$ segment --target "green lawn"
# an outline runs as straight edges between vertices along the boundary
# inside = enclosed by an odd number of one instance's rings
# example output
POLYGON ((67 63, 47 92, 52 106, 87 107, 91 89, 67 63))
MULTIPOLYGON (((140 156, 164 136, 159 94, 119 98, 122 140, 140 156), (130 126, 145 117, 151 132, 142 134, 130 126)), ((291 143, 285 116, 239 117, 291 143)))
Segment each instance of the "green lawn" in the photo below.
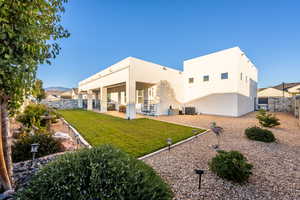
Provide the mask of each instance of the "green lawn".
MULTIPOLYGON (((166 138, 172 138, 174 144, 175 143, 194 135, 192 131, 194 128, 148 119, 144 118, 132 120, 128 120, 104 114, 81 110, 62 110, 59 111, 68 122, 77 129, 86 140, 93 146, 97 146, 103 144, 111 144, 136 157, 139 157, 152 152, 166 146, 166 138)), ((199 130, 199 132, 203 132, 205 130, 199 130)))

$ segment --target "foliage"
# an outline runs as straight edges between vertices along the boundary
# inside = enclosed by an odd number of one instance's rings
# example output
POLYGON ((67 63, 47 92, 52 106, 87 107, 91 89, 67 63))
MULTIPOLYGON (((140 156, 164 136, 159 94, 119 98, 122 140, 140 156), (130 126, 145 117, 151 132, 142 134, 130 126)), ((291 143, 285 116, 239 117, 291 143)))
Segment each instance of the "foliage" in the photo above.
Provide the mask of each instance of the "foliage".
POLYGON ((218 155, 215 156, 209 163, 209 167, 212 172, 216 173, 219 177, 234 181, 235 182, 243 182, 247 180, 252 173, 251 170, 253 166, 247 162, 247 160, 240 152, 236 151, 218 151, 218 155))
POLYGON ((12 150, 12 156, 13 162, 17 162, 32 159, 31 146, 31 144, 38 143, 39 145, 38 152, 35 157, 41 157, 47 155, 48 155, 62 151, 62 147, 59 141, 51 136, 51 134, 47 133, 38 133, 34 135, 32 135, 28 134, 22 137, 21 137, 13 143, 12 150))
POLYGON ((120 105, 119 108, 119 112, 126 113, 126 106, 124 105, 120 105))
POLYGON ((63 4, 67 2, 67 0, 38 0, 26 1, 4 0, 0 0, 0 20, 1 24, 0 35, 0 90, 0 101, 8 103, 9 110, 12 114, 22 103, 25 95, 27 95, 31 92, 33 84, 35 83, 36 71, 39 64, 50 63, 50 59, 55 57, 59 54, 60 48, 56 41, 56 40, 70 36, 68 32, 60 24, 61 18, 61 14, 64 10, 63 4))
POLYGON ((272 132, 266 129, 263 129, 259 127, 255 126, 254 127, 248 128, 245 131, 246 136, 250 139, 264 142, 274 142, 276 140, 272 132))
POLYGON ((259 110, 259 114, 255 117, 260 121, 258 122, 264 127, 271 127, 269 128, 274 127, 280 125, 280 121, 279 120, 274 114, 268 113, 264 110, 263 109, 259 110))
POLYGON ((25 127, 32 127, 33 125, 39 127, 45 127, 46 125, 46 124, 45 120, 41 119, 41 116, 46 115, 47 111, 47 107, 45 105, 41 104, 30 104, 25 108, 24 112, 17 117, 17 121, 21 122, 25 127))
POLYGON ((55 122, 56 119, 60 117, 60 114, 58 113, 53 109, 49 108, 46 106, 42 104, 31 104, 27 106, 22 114, 18 115, 17 120, 18 121, 22 123, 25 127, 30 127, 35 126, 39 128, 44 127, 46 127, 46 120, 41 118, 43 117, 41 116, 50 115, 48 116, 53 116, 52 122, 55 122))
POLYGON ((38 101, 39 102, 46 97, 45 90, 43 88, 43 84, 42 80, 36 80, 34 85, 32 95, 33 93, 33 95, 38 101))
POLYGON ((40 170, 32 179, 27 188, 17 194, 17 199, 30 200, 49 199, 47 200, 66 199, 86 200, 89 199, 114 200, 122 199, 125 200, 170 200, 172 196, 171 190, 156 173, 153 169, 141 161, 137 160, 125 153, 108 145, 104 145, 96 148, 82 150, 75 153, 69 153, 61 156, 57 159, 40 170))
POLYGON ((32 92, 32 87, 35 82, 37 68, 39 64, 50 63, 50 59, 55 57, 59 54, 60 48, 56 41, 69 36, 69 33, 60 24, 61 19, 60 14, 65 11, 63 5, 68 0, 28 0, 24 1, 16 0, 0 0, 0 90, 0 106, 2 115, 0 123, 1 125, 1 137, 0 142, 3 147, 3 151, 4 163, 2 158, 0 162, 2 170, 0 174, 0 179, 6 189, 11 189, 12 176, 11 147, 10 134, 8 114, 13 115, 22 104, 25 97, 32 92), (9 181, 3 178, 9 176, 9 181), (2 173, 5 168, 7 173, 2 173))
POLYGON ((193 132, 194 128, 160 121, 142 118, 132 120, 128 120, 104 114, 81 110, 61 110, 59 111, 63 116, 65 120, 66 120, 79 131, 84 138, 93 146, 98 146, 102 144, 111 144, 136 157, 139 157, 164 147, 167 146, 166 139, 171 137, 174 143, 175 143, 204 131, 198 128, 199 132, 193 132))

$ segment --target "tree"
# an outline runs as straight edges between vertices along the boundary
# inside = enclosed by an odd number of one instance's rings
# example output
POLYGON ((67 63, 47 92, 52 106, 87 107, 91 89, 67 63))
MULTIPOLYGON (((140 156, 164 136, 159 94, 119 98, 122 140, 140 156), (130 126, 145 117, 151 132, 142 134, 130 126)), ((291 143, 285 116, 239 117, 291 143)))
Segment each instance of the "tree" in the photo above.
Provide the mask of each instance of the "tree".
POLYGON ((1 162, 1 166, 5 166, 10 181, 5 181, 4 177, 1 176, 0 180, 5 189, 12 189, 12 180, 11 143, 9 125, 9 115, 12 116, 22 103, 24 98, 32 92, 32 88, 35 82, 38 65, 46 63, 51 64, 50 60, 59 54, 60 48, 56 41, 59 39, 69 37, 69 32, 60 25, 61 19, 61 15, 65 10, 63 6, 68 0, 32 0, 28 1, 12 0, 0 0, 0 90, 1 129, 0 135, 2 139, 3 151, 5 163, 1 162))
POLYGON ((32 93, 33 95, 39 102, 46 97, 45 90, 43 88, 43 84, 42 80, 37 79, 34 84, 33 90, 32 93))

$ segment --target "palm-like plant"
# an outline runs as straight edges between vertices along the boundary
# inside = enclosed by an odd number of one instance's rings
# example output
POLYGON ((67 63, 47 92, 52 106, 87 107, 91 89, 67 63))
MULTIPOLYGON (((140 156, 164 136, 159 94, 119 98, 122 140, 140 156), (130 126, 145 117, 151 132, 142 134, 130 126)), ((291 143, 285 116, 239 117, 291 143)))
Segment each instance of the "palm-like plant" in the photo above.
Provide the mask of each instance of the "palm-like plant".
POLYGON ((210 127, 214 134, 217 136, 218 144, 214 146, 215 149, 219 148, 220 144, 220 137, 222 132, 223 134, 224 129, 221 127, 216 125, 216 122, 212 122, 210 127))

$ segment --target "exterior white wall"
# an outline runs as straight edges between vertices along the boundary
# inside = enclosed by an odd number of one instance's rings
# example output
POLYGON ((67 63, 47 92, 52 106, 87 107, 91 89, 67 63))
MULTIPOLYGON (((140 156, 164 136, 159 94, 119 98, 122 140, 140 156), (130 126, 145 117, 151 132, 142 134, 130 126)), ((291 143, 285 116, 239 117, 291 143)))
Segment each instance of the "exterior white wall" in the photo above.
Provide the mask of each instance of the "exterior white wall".
POLYGON ((184 61, 184 72, 185 78, 184 82, 185 90, 185 102, 191 101, 191 100, 209 95, 213 93, 233 93, 238 91, 238 85, 236 84, 238 77, 238 58, 235 49, 226 50, 211 54, 184 61), (221 73, 225 73, 228 72, 228 79, 222 80, 221 77, 221 73), (205 82, 203 80, 203 75, 209 75, 209 81, 205 82), (190 84, 188 81, 189 78, 194 78, 194 83, 190 84))
POLYGON ((130 58, 127 58, 119 62, 88 78, 80 82, 79 83, 79 91, 86 91, 84 90, 94 89, 111 85, 117 84, 122 82, 126 82, 128 79, 129 70, 130 62, 130 58))
MULTIPOLYGON (((238 47, 233 47, 235 48, 228 49, 207 55, 185 61, 184 64, 184 74, 185 78, 184 82, 185 90, 185 102, 194 102, 195 106, 204 104, 207 105, 211 105, 212 97, 227 100, 231 97, 234 97, 230 94, 235 94, 235 100, 229 105, 223 104, 220 100, 222 107, 215 106, 219 109, 218 113, 224 113, 221 115, 236 116, 243 115, 254 110, 254 103, 256 99, 257 83, 257 69, 238 47), (234 111, 226 107, 236 103, 237 109, 234 111), (228 73, 228 79, 221 79, 221 73, 228 73), (202 77, 208 75, 209 77, 209 81, 204 81, 202 77), (194 83, 189 83, 189 78, 194 78, 194 83), (241 77, 241 72, 242 74, 242 80, 241 77)), ((202 113, 208 113, 205 108, 202 109, 206 112, 202 113)), ((201 112, 200 106, 198 110, 198 112, 201 112)), ((216 99, 214 103, 219 102, 216 99)), ((214 111, 212 114, 217 112, 214 111)))
MULTIPOLYGON (((153 85, 144 91, 148 95, 150 90, 153 94, 146 98, 157 104, 157 115, 167 114, 170 106, 176 108, 188 105, 196 107, 197 112, 201 113, 232 116, 239 116, 245 114, 254 110, 254 103, 257 91, 257 70, 252 63, 238 47, 228 49, 207 55, 184 61, 184 68, 183 72, 160 65, 135 58, 129 57, 84 80, 79 83, 79 91, 83 91, 111 86, 122 83, 126 83, 126 102, 131 119, 136 111, 137 83, 139 82, 153 85), (228 73, 228 79, 221 79, 221 73, 228 73), (209 81, 202 81, 205 75, 209 75, 209 81), (194 78, 194 83, 189 83, 189 78, 194 78)), ((114 99, 118 98, 115 95, 114 99)))
POLYGON ((168 109, 170 105, 178 105, 178 102, 182 102, 184 99, 184 90, 182 82, 183 80, 183 72, 176 70, 160 65, 142 60, 135 58, 131 58, 131 65, 133 68, 133 76, 132 78, 138 82, 143 82, 157 85, 155 88, 156 97, 154 98, 154 102, 158 104, 157 110, 157 114, 159 115, 168 114, 168 109), (174 96, 171 98, 167 98, 166 96, 162 96, 167 93, 162 91, 165 89, 161 82, 162 81, 169 84, 167 89, 169 92, 173 91, 174 96))
POLYGON ((238 106, 237 108, 238 100, 238 95, 235 93, 229 93, 225 94, 214 94, 208 95, 199 99, 196 99, 188 103, 184 104, 184 106, 193 106, 196 108, 196 112, 199 114, 206 114, 217 115, 230 116, 237 117, 238 115, 238 106))
POLYGON ((131 58, 131 63, 133 67, 133 79, 134 79, 138 82, 144 82, 148 83, 157 84, 161 81, 165 80, 169 82, 170 86, 171 87, 172 87, 174 91, 176 96, 175 96, 178 101, 182 101, 184 100, 183 89, 182 80, 183 82, 183 73, 180 71, 173 69, 160 65, 142 60, 135 58, 131 58))

